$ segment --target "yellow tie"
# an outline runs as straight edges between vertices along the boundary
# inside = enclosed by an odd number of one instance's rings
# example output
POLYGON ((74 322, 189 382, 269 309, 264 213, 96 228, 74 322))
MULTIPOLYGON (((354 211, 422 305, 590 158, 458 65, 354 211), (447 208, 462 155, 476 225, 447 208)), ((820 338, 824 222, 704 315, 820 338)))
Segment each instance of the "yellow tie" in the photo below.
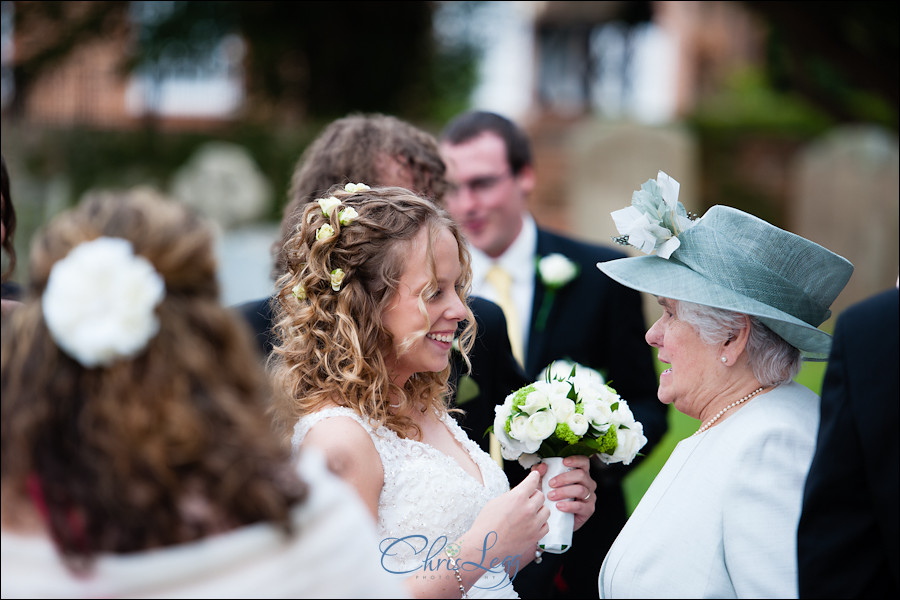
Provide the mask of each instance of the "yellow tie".
MULTIPOLYGON (((524 365, 523 356, 523 350, 522 331, 519 325, 518 313, 512 298, 512 277, 507 271, 495 263, 487 273, 486 278, 497 293, 497 303, 503 311, 506 319, 508 334, 513 354, 520 365, 524 365)), ((503 463, 499 442, 493 433, 490 436, 490 455, 502 469, 503 463)))
POLYGON ((520 365, 524 365, 522 331, 517 310, 512 297, 512 277, 508 272, 495 263, 487 273, 486 280, 490 283, 497 293, 497 303, 503 311, 506 319, 508 334, 513 354, 520 365))

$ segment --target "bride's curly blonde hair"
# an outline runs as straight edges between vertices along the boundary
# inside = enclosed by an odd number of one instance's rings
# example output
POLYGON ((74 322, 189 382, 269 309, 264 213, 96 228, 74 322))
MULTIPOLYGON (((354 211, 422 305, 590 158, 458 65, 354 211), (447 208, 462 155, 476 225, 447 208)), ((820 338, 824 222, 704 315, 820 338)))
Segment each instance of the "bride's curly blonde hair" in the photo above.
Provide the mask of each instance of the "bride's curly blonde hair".
MULTIPOLYGON (((286 240, 283 251, 288 269, 277 281, 276 330, 278 339, 269 363, 276 387, 275 416, 287 435, 299 417, 333 404, 349 407, 376 427, 384 425, 403 437, 416 437, 420 432, 410 419, 389 411, 390 403, 401 413, 408 407, 449 408, 448 367, 439 372, 418 372, 401 388, 392 382, 385 358, 397 342, 383 324, 382 315, 394 297, 407 262, 410 242, 424 226, 428 231, 427 258, 434 274, 433 240, 442 229, 450 232, 457 241, 462 274, 456 286, 468 314, 457 345, 466 364, 475 333, 474 319, 466 301, 471 287, 470 255, 457 225, 443 209, 403 188, 387 187, 349 191, 335 186, 327 193, 341 202, 327 216, 318 202, 309 202, 293 235, 286 240), (332 271, 342 269, 345 274, 340 286, 332 286, 332 271), (317 231, 329 224, 335 235, 317 240, 317 231), (341 214, 345 219, 351 207, 357 214, 351 224, 341 225, 341 214)), ((420 294, 419 309, 425 320, 423 335, 430 327, 424 300, 438 288, 434 277, 420 294)))

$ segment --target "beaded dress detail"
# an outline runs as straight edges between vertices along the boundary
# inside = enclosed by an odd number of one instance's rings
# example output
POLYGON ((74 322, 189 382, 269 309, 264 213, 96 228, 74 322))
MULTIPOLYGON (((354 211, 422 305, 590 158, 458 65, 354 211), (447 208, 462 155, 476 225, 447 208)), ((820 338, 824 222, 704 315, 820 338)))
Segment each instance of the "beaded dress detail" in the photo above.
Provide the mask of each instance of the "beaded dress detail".
MULTIPOLYGON (((470 528, 483 506, 491 499, 509 490, 508 480, 497 464, 476 444, 471 440, 448 413, 443 412, 440 419, 480 470, 483 483, 464 470, 456 460, 427 444, 416 440, 400 438, 396 433, 384 426, 375 429, 351 409, 344 407, 331 407, 303 417, 296 423, 292 438, 292 448, 295 454, 310 429, 323 420, 334 417, 349 417, 361 425, 369 434, 380 456, 384 472, 384 484, 379 498, 377 532, 381 544, 382 564, 388 570, 406 576, 430 576, 436 573, 447 574, 444 545, 455 541, 470 528), (444 559, 439 566, 438 559, 444 559)), ((490 597, 508 597, 515 592, 504 574, 501 581, 487 574, 469 590, 469 597, 477 597, 486 591, 490 597)))

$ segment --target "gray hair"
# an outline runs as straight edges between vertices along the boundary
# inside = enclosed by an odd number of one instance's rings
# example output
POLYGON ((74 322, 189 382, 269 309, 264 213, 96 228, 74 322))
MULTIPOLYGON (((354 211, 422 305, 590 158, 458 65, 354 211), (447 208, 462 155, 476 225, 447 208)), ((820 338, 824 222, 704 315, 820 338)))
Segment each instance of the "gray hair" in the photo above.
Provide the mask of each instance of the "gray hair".
POLYGON ((789 382, 799 373, 801 366, 801 356, 800 351, 782 338, 754 316, 684 301, 677 301, 675 311, 679 319, 691 325, 704 343, 715 344, 727 341, 735 331, 742 327, 744 315, 750 318, 749 338, 746 347, 750 365, 757 380, 764 386, 772 386, 789 382))

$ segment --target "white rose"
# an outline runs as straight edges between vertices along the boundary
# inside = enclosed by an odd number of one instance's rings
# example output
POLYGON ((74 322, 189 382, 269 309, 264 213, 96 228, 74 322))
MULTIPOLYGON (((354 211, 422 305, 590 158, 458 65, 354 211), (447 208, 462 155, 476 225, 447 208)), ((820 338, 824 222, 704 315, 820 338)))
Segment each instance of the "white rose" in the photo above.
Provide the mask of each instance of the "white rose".
POLYGON ((619 400, 616 410, 612 411, 611 422, 618 426, 623 425, 630 428, 635 425, 636 421, 630 409, 624 400, 619 400))
POLYGON ((349 225, 359 217, 358 212, 352 207, 347 207, 339 212, 339 221, 344 227, 349 225))
POLYGON ((533 453, 537 451, 540 447, 541 443, 555 431, 557 424, 556 420, 550 411, 544 410, 529 416, 523 433, 524 437, 523 442, 526 448, 526 452, 533 453))
POLYGON ((340 205, 341 201, 333 196, 330 196, 326 198, 321 198, 317 200, 317 201, 321 208, 324 215, 330 217, 333 211, 336 206, 340 205))
POLYGON ((335 235, 335 232, 333 228, 330 224, 325 224, 320 227, 316 232, 315 237, 317 241, 323 241, 329 239, 335 235))
POLYGON ((578 364, 568 360, 555 360, 542 370, 538 377, 538 380, 556 379, 563 380, 567 379, 571 373, 573 368, 578 364))
POLYGON ((599 397, 602 402, 609 404, 619 403, 623 404, 621 397, 607 386, 605 385, 598 388, 599 397))
POLYGON ((528 418, 525 414, 518 414, 509 421, 510 426, 509 431, 509 435, 516 440, 522 440, 526 438, 525 428, 528 418))
POLYGON ((617 437, 617 445, 616 449, 609 459, 609 463, 621 462, 625 465, 629 465, 633 460, 641 448, 646 444, 647 440, 643 433, 641 423, 636 422, 627 429, 621 428, 616 431, 617 437))
POLYGON ((503 458, 507 460, 515 460, 525 451, 525 447, 523 443, 510 437, 506 430, 506 424, 511 415, 511 398, 508 398, 509 401, 495 407, 495 416, 493 426, 493 431, 495 436, 499 441, 503 458))
POLYGON ((566 422, 566 423, 574 434, 578 436, 582 436, 587 432, 589 424, 588 419, 583 414, 577 413, 573 413, 566 422))
POLYGON ((572 389, 572 384, 567 381, 558 381, 554 380, 543 384, 547 388, 547 393, 550 398, 560 397, 563 398, 568 397, 572 389))
POLYGON ((568 398, 556 396, 551 399, 550 403, 552 411, 558 423, 564 423, 568 421, 573 414, 575 414, 576 407, 575 402, 568 398))
POLYGON ((534 385, 536 389, 527 395, 525 401, 520 407, 521 410, 530 415, 542 410, 548 409, 550 406, 550 399, 548 396, 546 386, 536 383, 534 385))
POLYGON ((612 411, 607 403, 600 401, 591 401, 587 400, 583 403, 584 411, 584 415, 593 427, 603 432, 607 430, 612 420, 612 411))
POLYGON ((544 257, 539 260, 538 267, 539 273, 544 284, 550 287, 561 287, 575 278, 578 273, 578 266, 563 255, 558 253, 554 253, 544 257))
POLYGON ((605 381, 602 375, 597 371, 593 369, 579 365, 577 366, 573 382, 577 390, 582 388, 605 387, 605 381))

